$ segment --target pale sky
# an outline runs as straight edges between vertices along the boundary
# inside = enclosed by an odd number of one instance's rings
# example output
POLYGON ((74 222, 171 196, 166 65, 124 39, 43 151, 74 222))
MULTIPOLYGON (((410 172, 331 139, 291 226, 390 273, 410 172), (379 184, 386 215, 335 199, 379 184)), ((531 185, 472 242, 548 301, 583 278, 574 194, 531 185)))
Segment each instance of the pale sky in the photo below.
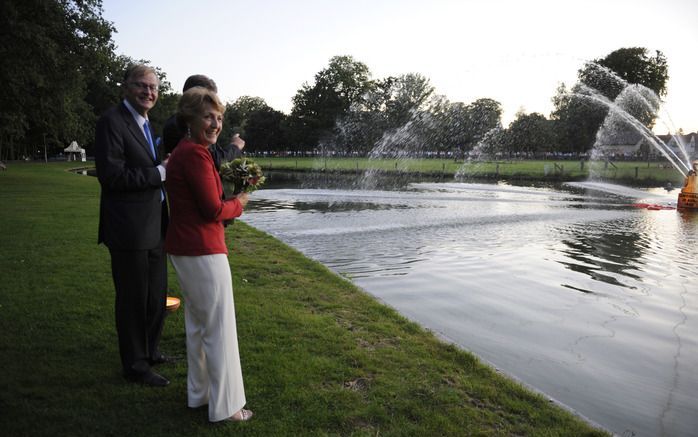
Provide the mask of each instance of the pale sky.
POLYGON ((698 0, 381 0, 201 0, 195 1, 173 0, 103 0, 104 18, 116 25, 117 33, 113 35, 119 54, 147 60, 164 71, 177 92, 190 74, 204 73, 216 80, 222 100, 231 102, 243 95, 260 96, 273 108, 289 113, 294 95, 304 82, 313 83, 315 74, 328 66, 331 56, 350 55, 367 65, 375 79, 415 72, 429 78, 437 93, 445 95, 450 101, 469 103, 484 96, 499 101, 503 107, 503 124, 508 125, 518 110, 543 113, 547 117, 552 109, 551 99, 561 81, 570 87, 576 80, 576 73, 586 60, 601 58, 622 47, 642 47, 662 51, 667 58, 670 75, 662 119, 654 129, 658 134, 683 128, 684 132, 698 132, 698 0))

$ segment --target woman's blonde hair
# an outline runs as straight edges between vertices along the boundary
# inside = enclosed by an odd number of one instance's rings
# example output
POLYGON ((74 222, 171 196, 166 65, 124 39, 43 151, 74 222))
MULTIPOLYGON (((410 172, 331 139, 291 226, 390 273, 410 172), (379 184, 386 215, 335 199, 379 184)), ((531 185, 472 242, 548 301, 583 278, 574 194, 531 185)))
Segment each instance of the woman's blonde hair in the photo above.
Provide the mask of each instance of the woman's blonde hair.
POLYGON ((195 86, 185 91, 180 99, 176 116, 177 123, 182 130, 186 130, 186 126, 197 116, 202 115, 206 103, 210 104, 219 112, 224 113, 225 107, 220 100, 215 92, 200 86, 195 86))

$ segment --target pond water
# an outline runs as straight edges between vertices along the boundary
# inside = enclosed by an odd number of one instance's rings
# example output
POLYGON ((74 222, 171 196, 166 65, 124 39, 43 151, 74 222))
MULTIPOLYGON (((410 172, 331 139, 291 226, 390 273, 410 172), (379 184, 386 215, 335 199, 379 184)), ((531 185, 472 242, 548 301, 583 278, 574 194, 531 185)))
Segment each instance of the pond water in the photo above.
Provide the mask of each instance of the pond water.
POLYGON ((451 183, 414 183, 401 190, 267 189, 256 192, 242 220, 271 234, 351 280, 404 315, 470 351, 492 365, 614 433, 629 436, 697 436, 698 424, 698 214, 632 207, 632 203, 676 204, 677 191, 641 190, 603 184, 579 183, 554 187, 451 183))

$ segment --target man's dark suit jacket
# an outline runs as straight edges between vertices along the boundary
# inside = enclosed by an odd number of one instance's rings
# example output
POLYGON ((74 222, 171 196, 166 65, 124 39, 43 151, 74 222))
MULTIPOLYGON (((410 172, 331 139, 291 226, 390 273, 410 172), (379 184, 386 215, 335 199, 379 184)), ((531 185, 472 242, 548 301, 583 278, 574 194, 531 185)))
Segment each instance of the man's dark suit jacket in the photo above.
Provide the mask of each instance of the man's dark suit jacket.
POLYGON ((171 115, 165 122, 163 128, 162 136, 163 142, 163 147, 166 154, 170 154, 174 149, 185 134, 179 127, 176 120, 176 115, 171 115))
POLYGON ((106 112, 98 122, 96 129, 96 164, 97 176, 102 187, 101 194, 98 242, 114 250, 142 250, 153 249, 161 243, 167 223, 167 212, 161 200, 163 184, 157 166, 160 159, 154 158, 142 131, 123 102, 106 112))

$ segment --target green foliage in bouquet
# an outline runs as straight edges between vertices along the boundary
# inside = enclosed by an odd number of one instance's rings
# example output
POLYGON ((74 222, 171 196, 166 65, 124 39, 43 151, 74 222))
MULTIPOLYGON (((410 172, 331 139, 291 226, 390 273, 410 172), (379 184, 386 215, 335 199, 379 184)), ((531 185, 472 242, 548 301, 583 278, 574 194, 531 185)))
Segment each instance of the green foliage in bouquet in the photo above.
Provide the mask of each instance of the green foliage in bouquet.
POLYGON ((233 194, 237 194, 243 192, 249 193, 258 189, 265 181, 261 167, 251 159, 247 158, 239 158, 221 165, 220 174, 223 181, 234 185, 233 194))

